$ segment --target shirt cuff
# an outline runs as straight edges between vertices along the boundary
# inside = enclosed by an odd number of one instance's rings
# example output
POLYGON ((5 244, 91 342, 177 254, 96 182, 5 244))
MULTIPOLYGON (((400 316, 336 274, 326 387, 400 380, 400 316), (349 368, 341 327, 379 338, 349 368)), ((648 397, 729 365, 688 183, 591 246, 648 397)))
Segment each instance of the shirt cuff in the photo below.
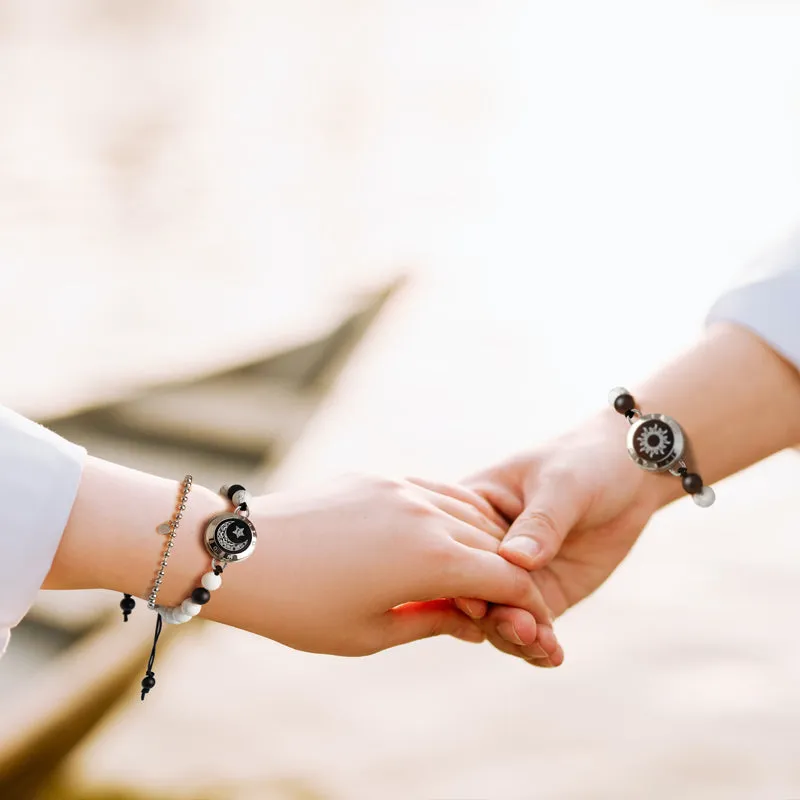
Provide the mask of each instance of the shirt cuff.
POLYGON ((750 330, 762 339, 773 349, 800 370, 800 270, 791 270, 735 289, 720 297, 708 313, 706 324, 718 322, 732 322, 750 330))
POLYGON ((86 456, 86 449, 67 441, 49 430, 5 408, 0 407, 0 549, 4 563, 9 566, 0 582, 0 656, 5 651, 12 628, 19 622, 34 602, 38 591, 49 571, 76 497, 86 456))

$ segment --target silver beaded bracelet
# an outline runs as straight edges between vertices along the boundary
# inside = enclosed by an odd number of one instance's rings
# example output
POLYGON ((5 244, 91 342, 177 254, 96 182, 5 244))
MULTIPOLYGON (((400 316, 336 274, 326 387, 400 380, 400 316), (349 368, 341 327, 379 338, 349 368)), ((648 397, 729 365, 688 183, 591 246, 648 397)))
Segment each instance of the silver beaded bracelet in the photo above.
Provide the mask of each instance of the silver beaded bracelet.
POLYGON ((704 484, 700 474, 689 471, 684 458, 687 440, 681 427, 675 419, 663 414, 643 414, 636 406, 635 400, 629 391, 623 387, 615 387, 609 394, 609 404, 629 421, 630 427, 627 438, 627 447, 630 458, 641 468, 651 472, 667 472, 681 479, 683 489, 692 496, 694 503, 701 507, 710 507, 715 501, 715 493, 711 487, 704 484))
POLYGON ((249 517, 249 492, 239 484, 221 487, 220 493, 231 501, 234 507, 232 512, 224 512, 211 518, 207 524, 204 534, 204 543, 211 557, 211 570, 203 574, 200 585, 179 606, 169 607, 154 604, 165 572, 170 551, 173 545, 178 525, 186 506, 186 501, 192 482, 191 476, 187 475, 184 481, 180 504, 176 514, 170 522, 158 527, 159 532, 169 534, 170 538, 148 601, 148 607, 157 612, 155 635, 146 674, 142 681, 141 700, 156 684, 153 668, 157 644, 164 621, 168 624, 181 624, 189 621, 200 613, 202 606, 209 602, 211 593, 222 586, 222 572, 227 564, 243 560, 252 555, 257 541, 257 532, 249 517))
MULTIPOLYGON (((161 561, 148 597, 147 606, 152 610, 156 609, 155 601, 162 584, 168 561, 186 505, 189 493, 192 487, 193 479, 188 473, 184 478, 180 488, 179 499, 175 512, 170 520, 159 525, 156 529, 158 533, 170 536, 162 554, 161 561)), ((123 615, 123 619, 126 623, 136 604, 134 599, 131 595, 126 593, 120 603, 123 615)))

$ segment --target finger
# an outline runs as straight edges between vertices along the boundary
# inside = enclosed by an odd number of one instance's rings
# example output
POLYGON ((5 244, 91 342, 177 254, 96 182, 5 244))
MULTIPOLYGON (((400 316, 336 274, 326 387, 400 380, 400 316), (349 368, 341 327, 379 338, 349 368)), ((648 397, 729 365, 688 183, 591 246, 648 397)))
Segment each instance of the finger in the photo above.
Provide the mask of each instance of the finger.
POLYGON ((560 647, 554 631, 552 625, 544 622, 535 623, 530 614, 522 609, 503 606, 494 606, 481 623, 481 628, 488 633, 495 633, 508 643, 521 647, 521 655, 526 658, 533 656, 549 656, 555 653, 560 647), (528 647, 534 647, 541 651, 526 652, 528 647))
POLYGON ((511 562, 528 570, 538 569, 546 565, 557 553, 565 537, 585 512, 590 498, 578 490, 570 478, 552 475, 541 477, 526 507, 510 528, 500 548, 500 553, 511 562))
POLYGON ((525 659, 533 666, 544 668, 552 668, 555 666, 550 659, 546 658, 537 658, 533 659, 525 659))
MULTIPOLYGON (((504 534, 508 527, 509 523, 484 496, 466 486, 452 485, 420 478, 413 477, 407 479, 409 482, 442 496, 450 497, 476 509, 480 515, 494 523, 495 528, 500 528, 504 534)), ((469 518, 463 520, 469 522, 469 518)))
POLYGON ((552 655, 544 657, 536 656, 528 657, 524 655, 524 651, 528 648, 520 648, 523 652, 523 657, 534 666, 546 668, 555 668, 563 664, 564 658, 563 652, 560 648, 552 655))
POLYGON ((457 608, 471 618, 477 620, 482 619, 488 611, 488 604, 483 600, 467 598, 456 598, 454 602, 457 608))
POLYGON ((548 655, 541 646, 536 644, 520 648, 521 655, 526 660, 531 661, 537 659, 547 659, 548 655))
POLYGON ((407 603, 390 610, 383 616, 378 649, 384 649, 429 637, 448 634, 464 641, 478 643, 484 641, 485 635, 476 625, 459 611, 447 600, 436 600, 419 603, 407 603))
POLYGON ((518 608, 513 608, 506 606, 494 606, 485 619, 484 630, 489 626, 493 626, 498 635, 509 644, 520 646, 531 646, 537 641, 537 623, 533 616, 528 612, 518 608))
POLYGON ((492 506, 505 522, 506 526, 510 525, 524 509, 523 491, 510 482, 500 482, 493 478, 489 478, 485 475, 481 474, 466 479, 461 482, 466 488, 484 499, 492 506))
POLYGON ((493 603, 518 607, 529 611, 538 622, 551 622, 549 611, 541 594, 530 575, 526 572, 493 553, 456 544, 452 554, 443 559, 437 578, 447 597, 461 597, 478 598, 493 603))

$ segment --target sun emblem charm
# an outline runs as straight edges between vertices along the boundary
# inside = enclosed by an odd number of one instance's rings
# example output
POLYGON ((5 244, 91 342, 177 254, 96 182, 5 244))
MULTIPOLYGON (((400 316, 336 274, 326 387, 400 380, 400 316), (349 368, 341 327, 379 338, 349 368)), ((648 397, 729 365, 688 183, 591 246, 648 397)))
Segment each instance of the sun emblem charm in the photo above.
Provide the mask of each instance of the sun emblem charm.
POLYGON ((636 464, 649 471, 658 472, 667 471, 681 459, 684 453, 684 438, 683 431, 675 420, 663 414, 651 414, 640 417, 630 428, 627 442, 629 454, 636 464))

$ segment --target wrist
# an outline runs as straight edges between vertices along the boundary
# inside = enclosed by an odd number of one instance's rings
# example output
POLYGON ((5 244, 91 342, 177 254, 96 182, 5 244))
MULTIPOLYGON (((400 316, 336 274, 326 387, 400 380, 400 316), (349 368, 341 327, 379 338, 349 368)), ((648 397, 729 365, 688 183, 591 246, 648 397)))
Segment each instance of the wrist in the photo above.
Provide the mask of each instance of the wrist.
POLYGON ((597 487, 597 493, 608 492, 618 492, 650 515, 676 498, 680 492, 680 482, 668 474, 647 472, 636 465, 628 453, 626 437, 630 426, 625 418, 607 406, 600 409, 581 426, 566 435, 567 443, 562 440, 556 443, 556 452, 574 453, 584 448, 589 450, 579 457, 586 462, 595 476, 593 482, 597 487))
MULTIPOLYGON (((164 551, 166 537, 156 532, 157 526, 170 519, 175 510, 180 483, 89 457, 86 462, 76 500, 44 587, 50 589, 104 588, 147 598, 164 551)), ((208 562, 208 555, 202 543, 202 533, 206 519, 226 508, 225 500, 207 488, 194 484, 178 532, 158 600, 179 600, 179 594, 208 562)))

